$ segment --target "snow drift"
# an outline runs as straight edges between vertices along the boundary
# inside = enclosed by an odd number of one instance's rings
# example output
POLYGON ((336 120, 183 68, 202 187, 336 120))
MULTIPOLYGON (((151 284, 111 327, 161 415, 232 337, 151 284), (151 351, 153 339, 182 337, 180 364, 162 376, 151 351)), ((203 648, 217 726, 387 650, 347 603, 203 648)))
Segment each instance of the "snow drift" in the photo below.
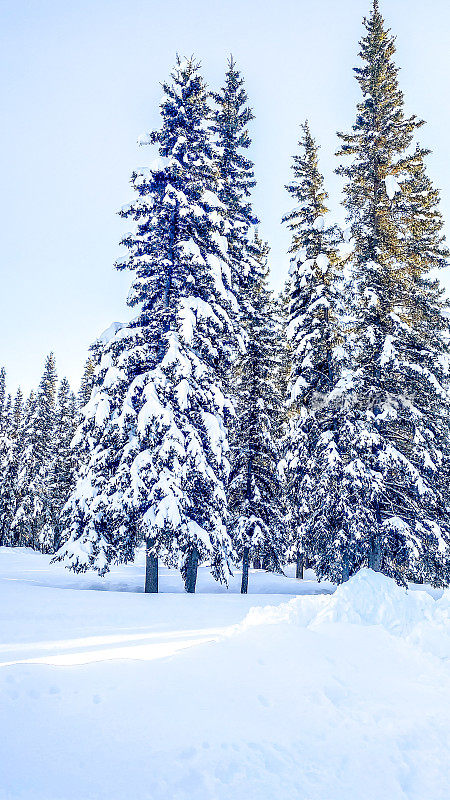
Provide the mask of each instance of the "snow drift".
POLYGON ((173 577, 162 575, 166 593, 147 597, 141 593, 143 566, 118 567, 104 580, 92 575, 75 576, 36 553, 0 548, 0 701, 3 737, 0 759, 0 797, 4 800, 153 800, 342 800, 447 800, 450 771, 448 752, 450 738, 449 593, 436 593, 428 587, 406 591, 383 576, 364 569, 332 594, 298 595, 286 603, 286 595, 320 589, 320 584, 257 573, 250 578, 267 593, 241 597, 236 591, 209 593, 206 573, 199 576, 205 593, 186 597, 173 577))

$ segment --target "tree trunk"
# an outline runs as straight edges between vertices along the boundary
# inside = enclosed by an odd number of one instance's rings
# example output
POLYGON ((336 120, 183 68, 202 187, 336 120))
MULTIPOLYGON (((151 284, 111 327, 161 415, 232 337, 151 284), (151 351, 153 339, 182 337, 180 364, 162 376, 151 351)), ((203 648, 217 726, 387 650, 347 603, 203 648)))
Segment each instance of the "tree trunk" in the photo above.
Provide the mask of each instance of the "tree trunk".
POLYGON ((350 575, 349 565, 347 556, 345 556, 343 560, 342 571, 342 582, 346 582, 349 579, 350 575))
POLYGON ((259 558, 254 558, 253 563, 253 568, 256 569, 261 569, 261 563, 259 558))
POLYGON ((369 553, 368 562, 368 567, 377 572, 381 572, 382 558, 381 549, 380 544, 378 538, 372 542, 371 549, 369 553))
POLYGON ((147 541, 146 552, 146 565, 145 588, 145 593, 158 593, 158 558, 150 549, 151 542, 147 541))
POLYGON ((243 555, 242 575, 241 590, 241 594, 246 594, 248 589, 249 562, 249 548, 244 546, 243 555))
POLYGON ((297 554, 296 561, 296 578, 299 579, 303 579, 304 569, 304 558, 302 553, 298 552, 297 554))
POLYGON ((61 545, 61 532, 58 525, 56 527, 54 535, 53 548, 53 553, 57 552, 61 545))
POLYGON ((195 547, 188 555, 186 562, 184 573, 185 589, 186 593, 195 593, 197 574, 199 555, 198 551, 195 547))
MULTIPOLYGON (((382 557, 381 547, 379 537, 377 534, 376 538, 372 539, 368 560, 368 567, 378 572, 381 572, 382 557)), ((376 518, 378 526, 381 526, 382 521, 381 516, 378 499, 376 497, 375 502, 375 506, 376 518)))

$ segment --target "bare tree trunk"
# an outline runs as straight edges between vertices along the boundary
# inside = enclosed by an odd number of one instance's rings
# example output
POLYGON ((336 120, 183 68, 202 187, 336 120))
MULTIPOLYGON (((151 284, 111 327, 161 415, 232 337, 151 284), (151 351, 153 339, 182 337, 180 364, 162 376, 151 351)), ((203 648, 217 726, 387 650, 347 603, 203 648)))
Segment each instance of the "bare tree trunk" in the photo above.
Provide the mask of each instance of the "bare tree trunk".
POLYGON ((242 578, 241 587, 241 593, 246 595, 248 588, 249 563, 249 548, 244 546, 243 553, 242 578))
MULTIPOLYGON (((382 560, 382 555, 380 541, 378 536, 372 540, 372 541, 368 559, 368 567, 374 570, 374 571, 381 572, 382 560)), ((375 502, 376 519, 379 527, 382 521, 378 500, 376 499, 375 502)))
POLYGON ((296 564, 296 578, 299 579, 303 579, 304 571, 304 557, 302 553, 298 552, 297 551, 296 564))
POLYGON ((158 593, 158 557, 150 550, 151 542, 147 540, 146 553, 146 565, 145 588, 145 593, 158 593))
POLYGON ((349 579, 350 575, 349 565, 347 556, 345 556, 343 561, 342 572, 342 582, 346 582, 349 579))
POLYGON ((53 546, 53 553, 56 553, 59 548, 60 548, 61 544, 61 531, 59 526, 58 524, 55 528, 53 546))
POLYGON ((372 542, 372 544, 368 559, 368 567, 374 570, 374 571, 381 572, 382 556, 380 544, 378 538, 372 542))
POLYGON ((188 593, 195 593, 197 574, 199 555, 198 551, 195 547, 189 554, 187 558, 184 572, 185 590, 188 593))

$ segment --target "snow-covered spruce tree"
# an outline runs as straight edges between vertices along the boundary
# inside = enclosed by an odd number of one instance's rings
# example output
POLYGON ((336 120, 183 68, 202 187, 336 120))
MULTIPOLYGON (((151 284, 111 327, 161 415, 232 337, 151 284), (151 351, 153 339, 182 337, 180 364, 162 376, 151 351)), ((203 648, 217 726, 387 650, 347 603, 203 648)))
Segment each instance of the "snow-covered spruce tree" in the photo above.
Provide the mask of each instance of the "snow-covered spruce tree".
POLYGON ((0 546, 8 543, 9 528, 14 509, 14 483, 12 471, 14 459, 14 442, 12 438, 10 404, 10 397, 8 398, 6 391, 6 373, 4 367, 0 371, 0 546))
POLYGON ((286 188, 296 203, 295 208, 283 218, 292 233, 290 274, 285 290, 284 307, 287 312, 286 327, 286 349, 288 360, 286 367, 284 452, 280 467, 284 476, 290 534, 290 557, 296 560, 296 576, 302 577, 305 557, 314 562, 314 539, 319 517, 326 513, 327 498, 320 497, 319 483, 324 481, 331 466, 323 457, 324 441, 329 447, 338 434, 338 407, 332 394, 339 377, 341 356, 340 287, 341 282, 338 249, 340 233, 336 226, 325 226, 328 198, 318 164, 317 146, 306 121, 302 126, 302 135, 299 145, 299 152, 293 159, 293 180, 286 188))
POLYGON ((63 378, 59 385, 57 395, 57 404, 55 412, 54 435, 54 444, 52 462, 49 466, 50 500, 50 507, 48 523, 49 528, 47 538, 53 540, 53 550, 56 551, 60 546, 63 533, 64 520, 62 515, 62 511, 74 486, 75 454, 71 444, 75 431, 77 406, 75 396, 71 389, 67 379, 63 378))
POLYGON ((102 575, 108 571, 110 562, 125 562, 132 559, 137 542, 136 530, 127 494, 130 484, 129 467, 134 451, 129 444, 136 444, 130 425, 123 431, 119 418, 126 388, 125 383, 125 371, 117 366, 117 362, 124 352, 124 344, 119 336, 122 325, 114 322, 90 347, 90 360, 94 366, 89 389, 86 385, 83 399, 88 401, 79 409, 78 424, 72 442, 74 465, 74 487, 61 513, 61 532, 62 544, 54 559, 79 572, 92 568, 102 575))
POLYGON ((35 392, 32 390, 23 406, 23 410, 17 445, 19 455, 15 483, 15 495, 14 512, 10 524, 11 543, 15 546, 31 546, 28 536, 28 528, 27 524, 28 516, 28 503, 25 508, 27 485, 26 476, 31 472, 30 463, 32 456, 31 436, 32 422, 35 415, 36 397, 35 392))
POLYGON ((4 366, 0 370, 0 431, 2 431, 4 427, 4 417, 6 401, 6 372, 4 366))
MULTIPOLYGON (((272 549, 267 543, 267 526, 259 528, 254 513, 249 511, 250 500, 255 506, 258 489, 254 479, 248 475, 250 459, 261 464, 267 457, 269 446, 267 441, 258 457, 255 448, 264 440, 252 431, 240 451, 239 442, 250 412, 254 420, 258 398, 255 392, 262 388, 257 376, 264 371, 262 360, 265 356, 270 361, 269 339, 273 348, 273 318, 274 310, 264 283, 267 260, 266 248, 256 234, 257 218, 252 208, 251 192, 255 185, 253 162, 245 155, 251 143, 247 126, 254 116, 247 103, 244 82, 232 56, 228 63, 224 84, 219 92, 213 94, 216 105, 213 127, 216 137, 217 161, 219 173, 218 195, 223 205, 222 231, 228 242, 227 252, 232 284, 237 301, 232 316, 240 345, 241 356, 230 375, 236 411, 231 424, 231 436, 233 440, 230 497, 231 516, 229 529, 234 539, 235 558, 243 559, 243 587, 247 586, 249 554, 260 563, 263 555, 268 567, 278 569, 281 559, 281 551, 276 524, 273 533, 274 541, 272 549), (258 352, 254 341, 256 322, 254 302, 257 298, 259 311, 264 314, 268 323, 267 338, 258 352), (245 383, 244 366, 256 361, 253 379, 252 412, 247 406, 251 376, 247 376, 249 383, 245 383), (268 304, 262 312, 266 299, 268 304)), ((262 430, 273 436, 273 420, 268 428, 267 409, 267 398, 259 397, 262 430)), ((274 503, 273 520, 278 519, 278 502, 272 487, 278 479, 274 475, 267 482, 270 497, 274 503)), ((258 502, 263 506, 266 501, 262 497, 258 502)))
POLYGON ((137 197, 120 211, 122 216, 135 222, 133 229, 123 240, 129 254, 116 265, 121 269, 130 269, 135 275, 128 302, 139 311, 132 323, 119 329, 104 346, 91 399, 83 411, 83 421, 74 439, 88 442, 89 453, 67 507, 70 537, 57 556, 77 571, 92 567, 104 574, 112 560, 132 558, 136 546, 145 540, 147 552, 147 591, 158 590, 157 558, 181 568, 187 592, 195 591, 198 561, 209 560, 214 577, 223 581, 227 576, 230 546, 225 526, 228 467, 225 419, 229 403, 224 388, 236 336, 228 313, 233 303, 226 259, 226 241, 220 232, 222 205, 217 195, 217 175, 209 125, 211 116, 205 85, 194 59, 178 60, 170 83, 164 84, 161 128, 140 141, 158 146, 159 158, 149 167, 134 172, 131 181, 137 197))
POLYGON ((247 284, 246 296, 247 302, 246 349, 235 365, 236 421, 231 439, 231 470, 229 488, 230 531, 235 552, 243 566, 241 592, 247 593, 250 558, 257 559, 268 569, 279 571, 283 562, 285 543, 281 485, 278 472, 279 452, 278 446, 280 399, 277 387, 278 359, 278 325, 277 310, 267 286, 268 269, 267 264, 268 247, 257 240, 254 247, 262 252, 258 275, 252 269, 252 281, 247 284))
POLYGON ((43 374, 36 395, 31 394, 25 410, 23 429, 20 436, 20 460, 17 481, 17 506, 11 526, 16 543, 46 552, 53 552, 53 541, 48 534, 49 530, 48 524, 51 516, 51 482, 50 478, 55 442, 55 399, 57 378, 54 355, 50 354, 46 360, 43 374))
MULTIPOLYGON (((15 395, 12 406, 10 428, 10 436, 13 442, 13 446, 12 457, 10 465, 10 474, 9 478, 11 498, 11 512, 9 522, 10 527, 17 506, 18 496, 17 482, 23 450, 23 438, 22 434, 23 428, 24 403, 23 394, 19 386, 15 395)), ((9 539, 8 544, 12 543, 11 531, 9 531, 9 539)))
POLYGON ((3 441, 0 447, 3 453, 1 465, 0 480, 0 543, 11 546, 15 543, 11 530, 11 524, 14 517, 17 503, 17 480, 21 458, 22 448, 22 426, 23 396, 19 387, 12 404, 10 416, 6 426, 3 430, 3 441))
MULTIPOLYGON (((422 162, 428 151, 412 146, 415 132, 423 123, 414 116, 406 118, 394 60, 395 44, 377 5, 374 1, 370 16, 364 20, 365 34, 361 42, 362 65, 355 70, 362 96, 351 133, 339 134, 342 142, 340 155, 351 159, 337 170, 346 179, 345 202, 354 242, 353 266, 357 292, 354 332, 354 368, 347 380, 347 423, 350 449, 344 471, 349 491, 364 514, 355 514, 349 528, 346 547, 350 573, 366 564, 403 582, 407 577, 424 578, 439 583, 448 581, 448 543, 450 538, 448 484, 449 421, 448 400, 448 325, 442 313, 444 305, 438 284, 429 278, 429 269, 445 265, 447 253, 441 236, 442 222, 437 206, 439 194, 432 188, 422 162)), ((342 553, 341 543, 328 539, 322 551, 322 574, 342 553)))

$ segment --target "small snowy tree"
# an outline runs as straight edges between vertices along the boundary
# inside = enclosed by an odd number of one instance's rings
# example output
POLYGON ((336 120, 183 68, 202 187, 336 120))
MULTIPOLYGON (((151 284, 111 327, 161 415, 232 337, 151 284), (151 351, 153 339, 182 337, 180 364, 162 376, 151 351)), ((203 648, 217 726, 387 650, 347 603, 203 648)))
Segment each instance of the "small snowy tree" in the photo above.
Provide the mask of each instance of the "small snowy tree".
POLYGON ((50 507, 48 523, 49 527, 49 536, 53 541, 53 549, 57 550, 60 546, 64 523, 62 511, 74 486, 75 453, 71 446, 76 426, 76 399, 66 378, 62 378, 57 393, 57 405, 55 413, 53 458, 49 468, 50 498, 50 507))
POLYGON ((276 307, 267 288, 267 249, 257 240, 255 245, 261 252, 259 275, 252 269, 252 278, 247 285, 246 349, 235 366, 236 418, 238 424, 234 426, 231 446, 232 464, 229 489, 230 532, 236 554, 243 564, 241 592, 247 593, 250 558, 258 559, 268 569, 279 571, 283 562, 285 546, 281 484, 278 472, 279 452, 278 446, 280 398, 277 387, 278 359, 277 345, 278 323, 276 307))
POLYGON ((6 407, 6 401, 7 397, 6 392, 6 372, 4 366, 0 370, 0 431, 3 431, 5 426, 5 420, 4 422, 6 407))
POLYGON ((19 457, 15 485, 15 505, 14 512, 10 527, 12 541, 13 545, 32 546, 31 535, 29 528, 29 504, 26 500, 27 482, 27 475, 31 473, 30 465, 32 450, 30 441, 31 437, 32 421, 35 414, 36 397, 35 393, 31 391, 24 405, 22 417, 22 425, 19 433, 18 450, 19 457))
POLYGON ((340 235, 336 226, 326 227, 327 195, 318 165, 317 147, 306 121, 302 127, 302 137, 299 143, 300 151, 294 158, 293 169, 294 179, 286 188, 296 202, 295 208, 283 218, 292 233, 290 277, 286 287, 284 305, 287 310, 286 331, 288 360, 286 382, 286 415, 284 443, 284 456, 281 465, 285 481, 290 532, 290 554, 296 561, 296 576, 302 577, 305 554, 313 560, 316 518, 320 508, 317 499, 317 478, 323 477, 330 465, 324 459, 324 441, 333 440, 337 433, 337 420, 338 410, 331 397, 339 376, 342 351, 340 326, 339 261, 337 249, 340 235))
POLYGON ((6 392, 6 373, 4 367, 0 371, 0 545, 9 544, 10 525, 14 514, 15 504, 16 450, 14 432, 14 418, 11 409, 11 399, 6 392))
POLYGON ((103 348, 93 391, 75 440, 87 442, 88 454, 67 507, 70 538, 57 556, 77 571, 93 567, 103 574, 114 559, 131 559, 136 546, 145 539, 147 554, 147 590, 157 591, 157 558, 181 568, 187 592, 195 590, 198 561, 208 560, 216 579, 224 580, 227 576, 230 545, 225 526, 228 465, 225 419, 229 402, 224 381, 231 361, 235 334, 229 313, 234 302, 226 252, 226 240, 221 234, 222 204, 217 195, 216 159, 211 143, 210 116, 205 85, 194 60, 178 60, 170 83, 164 84, 164 98, 161 104, 162 127, 141 141, 157 145, 160 157, 149 167, 133 172, 132 183, 137 197, 120 211, 123 217, 134 221, 134 229, 122 240, 129 253, 117 266, 135 272, 128 303, 139 310, 133 322, 117 331, 103 348))

